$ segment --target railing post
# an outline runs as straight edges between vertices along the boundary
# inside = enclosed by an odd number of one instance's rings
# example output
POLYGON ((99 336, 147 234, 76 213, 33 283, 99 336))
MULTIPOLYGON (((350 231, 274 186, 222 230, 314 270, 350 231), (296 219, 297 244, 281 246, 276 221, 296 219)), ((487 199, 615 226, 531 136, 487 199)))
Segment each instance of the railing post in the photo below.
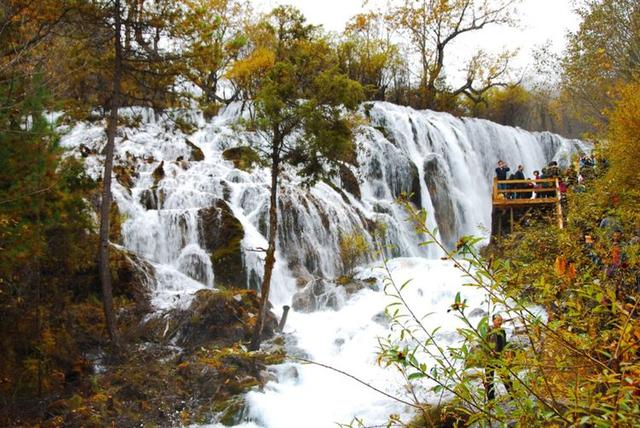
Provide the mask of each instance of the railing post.
POLYGON ((283 330, 287 320, 287 316, 291 306, 285 305, 283 307, 283 313, 279 323, 277 327, 277 332, 283 332, 283 330))
POLYGON ((563 217, 563 213, 561 201, 561 194, 559 184, 559 180, 560 179, 556 178, 556 185, 557 203, 556 201, 557 207, 558 225, 560 229, 563 229, 564 224, 563 217))

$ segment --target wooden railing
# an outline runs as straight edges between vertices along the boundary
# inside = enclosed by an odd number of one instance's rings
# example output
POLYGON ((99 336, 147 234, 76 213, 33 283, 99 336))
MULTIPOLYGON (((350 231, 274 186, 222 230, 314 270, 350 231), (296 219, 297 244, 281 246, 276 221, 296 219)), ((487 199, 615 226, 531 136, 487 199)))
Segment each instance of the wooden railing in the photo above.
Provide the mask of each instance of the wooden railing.
POLYGON ((493 206, 499 208, 509 208, 530 206, 555 204, 557 209, 558 223, 561 228, 563 227, 563 218, 561 200, 561 193, 558 179, 554 178, 531 180, 498 180, 494 177, 493 186, 493 206))

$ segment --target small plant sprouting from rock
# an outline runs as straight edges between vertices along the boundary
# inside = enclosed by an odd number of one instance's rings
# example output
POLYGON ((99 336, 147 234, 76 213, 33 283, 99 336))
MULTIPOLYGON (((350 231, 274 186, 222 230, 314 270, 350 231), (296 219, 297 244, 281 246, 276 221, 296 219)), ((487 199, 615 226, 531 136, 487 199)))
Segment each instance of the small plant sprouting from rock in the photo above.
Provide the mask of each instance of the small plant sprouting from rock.
POLYGON ((365 236, 362 232, 352 231, 354 232, 345 232, 341 231, 339 238, 340 259, 341 259, 343 266, 343 275, 350 280, 353 276, 355 267, 366 259, 371 250, 371 248, 365 236))

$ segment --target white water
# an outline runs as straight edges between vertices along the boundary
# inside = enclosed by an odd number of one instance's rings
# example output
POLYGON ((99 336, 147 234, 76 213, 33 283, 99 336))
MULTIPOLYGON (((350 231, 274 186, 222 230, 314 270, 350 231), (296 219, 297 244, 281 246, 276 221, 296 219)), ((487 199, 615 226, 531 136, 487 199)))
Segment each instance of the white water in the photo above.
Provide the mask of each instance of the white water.
MULTIPOLYGON (((582 144, 547 133, 532 133, 475 119, 459 120, 445 113, 422 112, 385 103, 373 103, 368 113, 370 126, 362 126, 357 135, 359 168, 350 168, 360 184, 361 198, 338 192, 324 182, 305 190, 293 171, 286 171, 280 195, 280 225, 276 266, 270 299, 276 308, 291 302, 298 277, 336 277, 342 269, 338 254, 338 230, 361 232, 371 241, 371 222, 384 222, 387 226, 388 257, 404 257, 390 262, 396 279, 414 278, 415 284, 406 290, 419 315, 434 311, 430 325, 446 325, 440 336, 445 342, 454 340, 455 321, 446 317, 446 309, 461 286, 459 274, 449 263, 438 260, 439 253, 432 247, 424 248, 394 199, 403 192, 416 194, 414 200, 429 212, 429 228, 440 227, 443 241, 451 245, 460 235, 488 235, 491 222, 490 184, 496 162, 502 158, 513 168, 522 162, 527 176, 553 159, 563 161, 582 144)), ((255 141, 256 135, 240 132, 233 126, 240 114, 240 105, 233 105, 209 123, 193 114, 198 130, 189 136, 175 129, 167 118, 157 121, 145 110, 130 111, 130 116, 141 116, 139 129, 124 129, 117 140, 116 165, 129 165, 134 173, 131 191, 115 182, 114 195, 124 219, 122 245, 152 263, 156 270, 153 303, 159 310, 187 304, 195 290, 215 287, 217 275, 208 254, 201 211, 224 199, 244 229, 241 285, 252 286, 262 275, 263 253, 253 250, 266 247, 263 225, 267 215, 269 171, 261 167, 249 173, 236 169, 221 157, 225 149, 255 141), (156 206, 144 205, 141 198, 155 186, 152 173, 163 160, 164 177, 155 190, 156 206), (204 152, 205 160, 181 165, 175 161, 178 155, 190 159, 191 150, 187 138, 204 152)), ((383 423, 389 413, 405 413, 409 410, 347 378, 316 366, 289 364, 278 367, 278 382, 270 382, 264 390, 247 393, 247 426, 271 427, 330 426, 335 422, 347 423, 356 415, 370 424, 383 423), (294 366, 299 376, 291 376, 294 366)), ((371 320, 390 302, 381 291, 362 290, 341 304, 339 310, 323 310, 308 314, 291 312, 286 330, 311 359, 337 367, 396 395, 407 395, 396 388, 402 384, 391 370, 382 370, 375 365, 376 337, 387 335, 387 327, 371 320)), ((82 144, 100 153, 105 141, 103 124, 81 124, 70 130, 61 142, 64 147, 77 150, 82 144)), ((100 155, 86 158, 87 171, 96 179, 101 173, 100 155)), ((482 297, 468 288, 463 290, 472 307, 482 306, 482 297)), ((364 276, 380 276, 381 272, 370 269, 360 273, 364 276)))

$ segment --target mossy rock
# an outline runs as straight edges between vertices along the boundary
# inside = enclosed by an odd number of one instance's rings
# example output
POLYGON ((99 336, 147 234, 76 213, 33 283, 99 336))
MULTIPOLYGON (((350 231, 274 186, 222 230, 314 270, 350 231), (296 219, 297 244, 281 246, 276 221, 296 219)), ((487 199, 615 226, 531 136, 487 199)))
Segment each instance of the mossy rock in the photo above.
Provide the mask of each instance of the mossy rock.
POLYGON ((260 164, 260 158, 257 152, 248 146, 240 146, 227 149, 222 154, 223 158, 233 162, 235 168, 246 171, 250 171, 254 166, 260 164))
POLYGON ((133 179, 135 172, 131 170, 132 169, 121 165, 117 165, 113 167, 113 171, 115 175, 117 182, 127 189, 129 192, 134 185, 133 179))
POLYGON ((112 248, 110 252, 110 267, 112 276, 113 290, 114 296, 121 296, 133 301, 144 305, 148 305, 149 299, 149 291, 146 286, 149 277, 153 275, 153 268, 134 254, 124 251, 118 249, 112 248))
MULTIPOLYGON (((182 320, 178 331, 179 335, 178 343, 182 346, 191 349, 207 345, 214 344, 221 346, 228 346, 239 341, 249 340, 256 321, 259 305, 259 301, 255 292, 248 290, 227 290, 223 291, 209 290, 200 290, 196 294, 190 307, 178 315, 182 320)), ((268 311, 265 321, 264 337, 271 337, 277 325, 277 321, 274 315, 268 311)))
POLYGON ((164 165, 164 161, 161 161, 159 165, 155 168, 152 174, 154 185, 155 186, 157 186, 160 180, 161 181, 165 176, 164 165))
POLYGON ((190 149, 190 156, 189 160, 192 161, 203 161, 205 158, 203 151, 197 146, 192 142, 190 140, 186 139, 185 141, 187 145, 190 149))
POLYGON ((219 199, 214 202, 212 207, 201 209, 199 212, 200 226, 204 240, 204 249, 210 253, 216 284, 234 288, 245 288, 245 275, 243 263, 241 243, 244 236, 244 230, 241 223, 233 214, 232 210, 224 200, 219 199))

